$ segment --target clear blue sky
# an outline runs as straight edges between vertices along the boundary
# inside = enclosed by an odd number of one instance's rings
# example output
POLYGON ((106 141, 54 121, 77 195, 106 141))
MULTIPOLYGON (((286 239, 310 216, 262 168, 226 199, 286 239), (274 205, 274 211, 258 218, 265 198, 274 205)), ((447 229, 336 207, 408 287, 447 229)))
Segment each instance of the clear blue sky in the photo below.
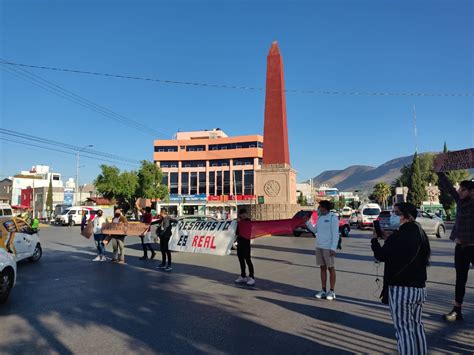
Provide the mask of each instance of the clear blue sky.
MULTIPOLYGON (((1 57, 15 62, 177 80, 263 87, 265 83, 266 56, 272 40, 278 40, 283 56, 287 89, 344 91, 403 92, 473 92, 474 6, 472 1, 392 1, 386 0, 354 1, 40 1, 2 0, 1 5, 1 57)), ((77 145, 95 144, 95 149, 135 159, 152 159, 153 139, 170 137, 175 131, 219 127, 231 135, 263 133, 264 92, 257 92, 172 85, 30 69, 35 73, 95 102, 165 133, 165 136, 153 136, 124 126, 1 71, 0 122, 2 127, 77 145)), ((301 181, 325 170, 344 168, 353 164, 378 165, 392 158, 412 154, 415 148, 411 108, 416 105, 420 151, 435 151, 441 149, 445 139, 450 149, 473 147, 474 98, 470 97, 412 97, 338 96, 290 94, 286 95, 291 159, 301 181)), ((66 178, 75 175, 75 157, 64 154, 33 149, 12 143, 0 142, 0 175, 10 175, 36 164, 49 164, 66 178)), ((81 163, 81 181, 91 181, 97 175, 100 162, 84 159, 81 163)))

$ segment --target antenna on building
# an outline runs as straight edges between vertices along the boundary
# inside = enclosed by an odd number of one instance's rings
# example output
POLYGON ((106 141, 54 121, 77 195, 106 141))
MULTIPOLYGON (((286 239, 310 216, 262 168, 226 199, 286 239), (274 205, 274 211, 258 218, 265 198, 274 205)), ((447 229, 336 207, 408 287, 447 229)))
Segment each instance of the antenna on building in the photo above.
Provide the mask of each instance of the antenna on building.
POLYGON ((417 130, 416 113, 416 108, 414 104, 413 107, 413 120, 414 128, 415 146, 415 152, 418 153, 418 139, 417 130))

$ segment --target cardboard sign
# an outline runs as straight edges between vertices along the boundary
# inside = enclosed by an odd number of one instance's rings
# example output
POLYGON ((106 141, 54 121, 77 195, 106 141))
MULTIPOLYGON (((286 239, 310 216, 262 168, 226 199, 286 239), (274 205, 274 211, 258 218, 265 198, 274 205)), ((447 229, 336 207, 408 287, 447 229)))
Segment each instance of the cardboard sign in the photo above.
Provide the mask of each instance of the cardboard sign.
POLYGON ((143 236, 148 229, 149 225, 144 223, 138 222, 125 224, 121 223, 120 224, 114 223, 104 223, 102 227, 102 233, 108 235, 116 235, 139 236, 143 236))
POLYGON ((434 171, 439 172, 445 172, 455 170, 470 169, 474 168, 474 148, 471 148, 463 150, 455 151, 439 154, 435 157, 434 166, 434 171))

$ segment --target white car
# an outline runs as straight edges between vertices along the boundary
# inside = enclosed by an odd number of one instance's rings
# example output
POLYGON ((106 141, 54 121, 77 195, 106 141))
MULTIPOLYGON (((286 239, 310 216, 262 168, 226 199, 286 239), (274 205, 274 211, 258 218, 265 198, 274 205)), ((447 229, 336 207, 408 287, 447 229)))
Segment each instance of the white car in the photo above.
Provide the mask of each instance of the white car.
POLYGON ((37 231, 32 230, 29 224, 21 218, 14 217, 12 218, 0 218, 0 231, 1 235, 0 240, 0 249, 3 249, 12 254, 13 254, 17 262, 23 260, 27 259, 30 261, 35 262, 40 260, 42 256, 42 248, 37 231))
POLYGON ((0 248, 0 305, 6 302, 8 298, 10 293, 16 282, 17 266, 16 262, 15 257, 4 249, 0 248))

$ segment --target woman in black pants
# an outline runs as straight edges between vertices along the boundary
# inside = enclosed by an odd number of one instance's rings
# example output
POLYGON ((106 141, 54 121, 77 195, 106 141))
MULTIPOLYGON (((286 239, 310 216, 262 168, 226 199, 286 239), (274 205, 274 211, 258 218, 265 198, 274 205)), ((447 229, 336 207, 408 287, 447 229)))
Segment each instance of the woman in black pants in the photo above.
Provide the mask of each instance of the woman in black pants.
MULTIPOLYGON (((249 286, 253 286, 255 284, 254 273, 254 268, 251 259, 251 248, 250 239, 245 238, 239 235, 239 232, 237 228, 237 253, 240 265, 241 271, 241 275, 234 282, 241 284, 245 283, 249 286), (246 264, 248 265, 249 271, 249 277, 246 277, 246 264)), ((239 220, 250 220, 248 217, 247 210, 245 209, 239 209, 239 220)))
POLYGON ((172 234, 171 229, 172 228, 171 223, 171 217, 167 214, 167 210, 163 208, 160 212, 161 222, 161 226, 159 235, 160 241, 160 248, 162 256, 162 262, 159 266, 159 268, 163 268, 167 271, 172 271, 171 262, 171 253, 169 249, 169 241, 172 234))

